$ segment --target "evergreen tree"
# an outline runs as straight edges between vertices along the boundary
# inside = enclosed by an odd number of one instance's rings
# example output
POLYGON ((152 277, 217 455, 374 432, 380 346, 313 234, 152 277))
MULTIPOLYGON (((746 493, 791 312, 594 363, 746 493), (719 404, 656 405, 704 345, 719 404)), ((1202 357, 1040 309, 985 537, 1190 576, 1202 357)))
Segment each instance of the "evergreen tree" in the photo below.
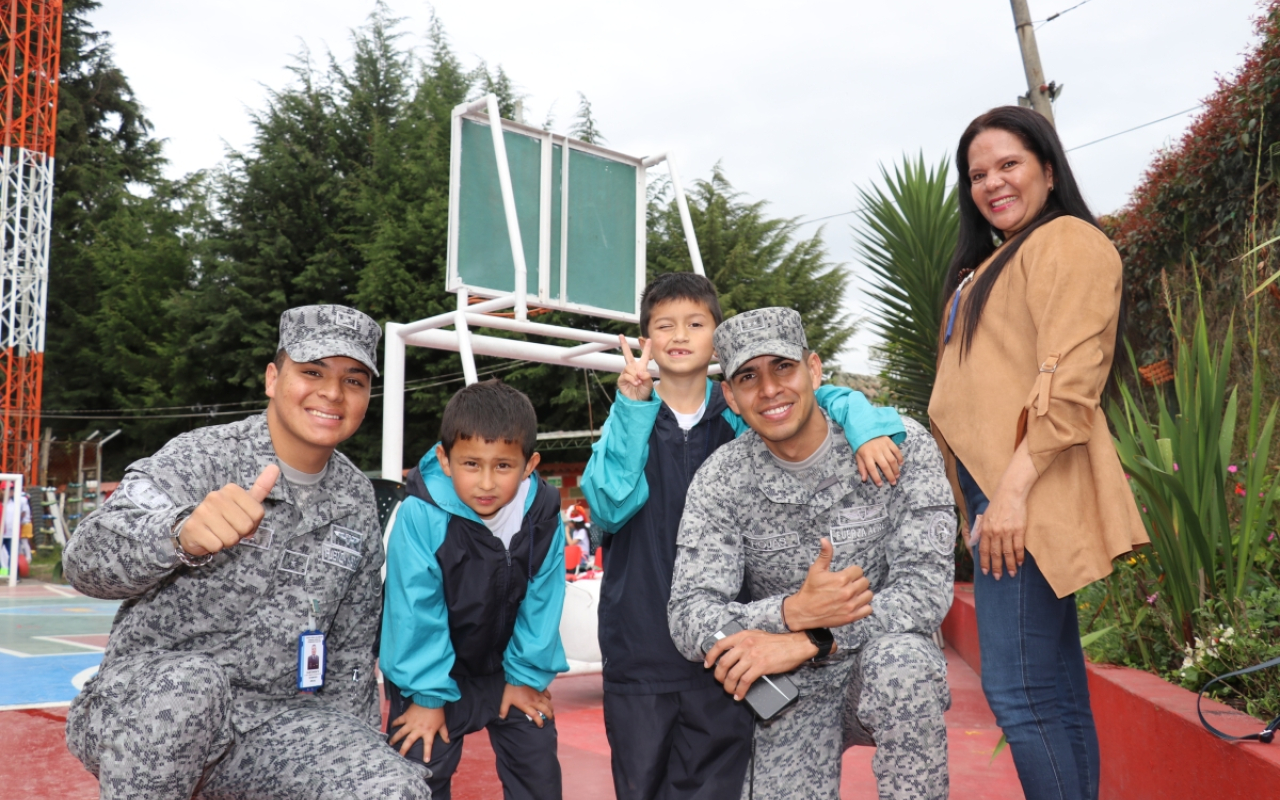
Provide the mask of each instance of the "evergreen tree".
MULTIPOLYGON (((166 301, 187 283, 198 242, 192 227, 202 213, 199 175, 180 183, 163 180, 161 148, 127 80, 114 63, 108 32, 94 30, 86 17, 100 5, 94 0, 65 0, 61 42, 59 104, 52 221, 43 409, 52 416, 65 409, 94 409, 164 405, 169 394, 166 344, 173 329, 166 301)), ((152 448, 182 428, 178 422, 121 423, 125 434, 106 452, 113 467, 152 448)), ((52 419, 44 424, 63 440, 102 426, 102 422, 52 419)))
POLYGON ((574 122, 570 129, 570 135, 579 140, 591 144, 603 144, 607 141, 600 131, 593 115, 591 104, 584 94, 579 92, 580 103, 576 113, 574 122))
MULTIPOLYGON (((764 306, 786 306, 796 309, 803 317, 810 347, 826 361, 832 361, 855 330, 841 309, 849 278, 846 266, 830 262, 819 231, 807 239, 797 239, 798 220, 766 216, 766 201, 746 202, 716 165, 709 180, 697 180, 688 197, 689 210, 707 277, 716 285, 725 316, 764 306)), ((660 273, 693 269, 676 203, 668 198, 669 184, 660 188, 649 210, 648 264, 650 280, 660 273)))
MULTIPOLYGON (((180 429, 232 420, 263 407, 263 371, 276 349, 278 316, 285 308, 310 303, 347 303, 383 322, 421 319, 455 309, 455 297, 445 292, 452 109, 470 98, 495 92, 504 118, 513 115, 518 94, 503 68, 464 70, 437 19, 428 32, 428 55, 420 62, 402 42, 397 19, 379 2, 365 25, 352 33, 353 55, 349 60, 297 58, 289 85, 271 92, 265 108, 253 115, 254 137, 248 149, 231 152, 219 170, 172 183, 159 178, 162 156, 127 82, 112 64, 104 33, 91 31, 83 19, 93 0, 68 0, 63 115, 59 144, 60 191, 55 219, 57 331, 50 329, 50 408, 197 407, 174 410, 177 418, 126 422, 124 435, 109 451, 119 462, 150 452, 180 429)), ((721 289, 728 313, 767 304, 789 304, 805 314, 814 348, 829 358, 849 335, 838 307, 846 279, 843 268, 829 263, 819 238, 795 240, 796 222, 766 217, 763 202, 746 203, 718 170, 696 186, 690 202, 708 273, 721 289)), ((479 358, 480 374, 497 374, 532 397, 543 431, 599 427, 608 410, 613 377, 555 366, 479 358)), ((407 364, 405 462, 412 463, 434 443, 444 405, 463 380, 458 355, 410 347, 407 364)), ((659 193, 650 205, 649 274, 690 267, 676 207, 659 193)), ((376 466, 381 447, 381 401, 378 383, 363 429, 342 448, 365 469, 376 466)), ((558 312, 537 319, 573 328, 634 333, 633 326, 558 312)), ((604 141, 584 95, 572 133, 586 142, 604 141)))

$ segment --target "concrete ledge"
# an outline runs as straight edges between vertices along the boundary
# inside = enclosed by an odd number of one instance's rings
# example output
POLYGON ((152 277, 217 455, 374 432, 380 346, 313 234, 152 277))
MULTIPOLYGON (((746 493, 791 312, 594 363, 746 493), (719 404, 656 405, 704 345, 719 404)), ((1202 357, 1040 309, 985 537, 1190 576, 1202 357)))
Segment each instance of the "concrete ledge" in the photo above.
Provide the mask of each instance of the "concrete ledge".
MULTIPOLYGON (((1280 743, 1230 743, 1213 736, 1201 726, 1195 710, 1196 695, 1148 673, 1131 668, 1089 664, 1091 700, 1102 754, 1101 800, 1165 800, 1213 798, 1217 800, 1249 800, 1280 795, 1280 743)), ((954 602, 942 628, 947 641, 977 673, 981 672, 972 584, 956 584, 954 602)), ((1211 724, 1229 734, 1239 735, 1261 731, 1264 723, 1222 704, 1206 699, 1201 707, 1211 724)))

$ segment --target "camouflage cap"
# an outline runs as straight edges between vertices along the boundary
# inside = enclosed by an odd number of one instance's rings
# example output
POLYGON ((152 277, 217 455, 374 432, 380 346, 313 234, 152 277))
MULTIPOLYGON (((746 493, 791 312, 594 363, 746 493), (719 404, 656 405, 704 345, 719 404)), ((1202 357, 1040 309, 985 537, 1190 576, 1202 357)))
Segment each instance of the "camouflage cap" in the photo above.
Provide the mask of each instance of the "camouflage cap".
POLYGON ((782 307, 769 307, 741 313, 726 320, 716 328, 713 341, 724 376, 731 377, 747 362, 761 355, 771 355, 801 361, 807 342, 800 314, 793 309, 782 307))
POLYGON ((337 305, 310 305, 287 310, 281 315, 279 349, 284 349, 291 359, 297 362, 309 362, 333 356, 346 356, 358 361, 370 369, 375 376, 380 375, 376 366, 377 345, 382 333, 378 324, 366 314, 348 307, 337 305))

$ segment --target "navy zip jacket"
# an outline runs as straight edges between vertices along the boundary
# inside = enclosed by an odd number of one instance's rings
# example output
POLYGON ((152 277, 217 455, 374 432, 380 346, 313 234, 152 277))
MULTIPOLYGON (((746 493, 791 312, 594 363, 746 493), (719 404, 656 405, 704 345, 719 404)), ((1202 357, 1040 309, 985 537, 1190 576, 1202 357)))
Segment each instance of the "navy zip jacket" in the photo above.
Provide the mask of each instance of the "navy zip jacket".
POLYGON ((380 665, 385 675, 412 703, 433 709, 460 698, 455 676, 483 676, 503 672, 507 683, 544 690, 557 673, 568 669, 558 631, 565 588, 559 492, 534 473, 520 528, 507 548, 460 499, 440 467, 433 448, 406 480, 409 496, 399 510, 389 543, 380 665))
MULTIPOLYGON (((681 430, 671 409, 654 394, 649 402, 635 402, 618 393, 580 484, 591 509, 593 523, 605 531, 604 577, 600 592, 599 633, 605 690, 621 694, 659 694, 719 686, 712 671, 684 658, 673 644, 667 622, 667 609, 676 554, 677 534, 689 485, 708 455, 749 428, 727 405, 719 383, 708 379, 705 414, 688 432, 681 430)), ((900 442, 906 435, 900 418, 893 409, 872 407, 862 394, 842 387, 824 386, 817 391, 818 404, 842 427, 855 450, 870 439, 888 435, 900 442)))

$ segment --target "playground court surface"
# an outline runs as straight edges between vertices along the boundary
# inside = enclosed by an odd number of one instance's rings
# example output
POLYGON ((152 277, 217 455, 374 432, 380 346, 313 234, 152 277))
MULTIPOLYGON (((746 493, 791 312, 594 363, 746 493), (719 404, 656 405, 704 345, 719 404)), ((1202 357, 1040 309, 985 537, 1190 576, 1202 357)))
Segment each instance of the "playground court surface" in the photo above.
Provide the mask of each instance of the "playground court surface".
MULTIPOLYGON (((89 599, 64 586, 27 581, 14 588, 0 587, 0 753, 0 782, 6 797, 40 800, 91 800, 98 796, 96 780, 66 751, 63 735, 67 705, 100 661, 118 602, 89 599)), ((954 706, 947 715, 952 796, 975 800, 1010 800, 1023 797, 1007 749, 991 759, 1000 733, 982 695, 978 676, 950 648, 946 650, 954 706)), ((614 797, 609 766, 610 752, 604 729, 600 675, 584 675, 558 678, 552 685, 566 800, 609 800, 614 797)), ((486 735, 482 731, 467 738, 462 762, 452 784, 455 800, 488 800, 503 796, 486 735)), ((877 795, 871 771, 871 748, 855 748, 845 753, 841 797, 845 800, 873 800, 877 795)))

